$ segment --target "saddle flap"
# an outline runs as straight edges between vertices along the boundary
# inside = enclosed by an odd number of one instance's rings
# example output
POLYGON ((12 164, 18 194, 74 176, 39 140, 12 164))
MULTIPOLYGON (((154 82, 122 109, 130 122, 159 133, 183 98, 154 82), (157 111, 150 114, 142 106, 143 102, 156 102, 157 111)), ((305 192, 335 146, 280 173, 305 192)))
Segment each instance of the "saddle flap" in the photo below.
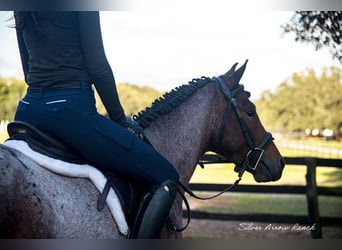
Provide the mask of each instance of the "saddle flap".
POLYGON ((34 150, 38 152, 53 158, 73 163, 83 164, 88 163, 81 156, 69 147, 59 140, 50 135, 39 130, 33 126, 27 123, 19 121, 15 121, 8 124, 7 129, 8 133, 10 137, 9 140, 22 140, 28 143, 29 146, 34 150))

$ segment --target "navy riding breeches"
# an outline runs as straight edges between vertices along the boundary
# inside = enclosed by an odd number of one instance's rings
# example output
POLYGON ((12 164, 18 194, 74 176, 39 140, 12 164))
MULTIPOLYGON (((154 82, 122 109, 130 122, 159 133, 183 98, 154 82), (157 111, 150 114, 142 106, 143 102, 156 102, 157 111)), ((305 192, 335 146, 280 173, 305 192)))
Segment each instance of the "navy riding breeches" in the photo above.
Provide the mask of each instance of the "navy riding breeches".
POLYGON ((179 178, 178 172, 168 161, 149 145, 144 142, 132 134, 127 130, 115 122, 99 114, 96 109, 95 102, 94 93, 92 89, 83 87, 78 89, 65 89, 49 91, 38 90, 34 91, 28 91, 25 97, 19 102, 15 116, 15 120, 29 123, 41 130, 54 136, 67 144, 77 151, 82 156, 92 164, 101 169, 106 171, 110 171, 126 177, 134 179, 153 185, 158 185, 169 179, 178 182, 179 178))

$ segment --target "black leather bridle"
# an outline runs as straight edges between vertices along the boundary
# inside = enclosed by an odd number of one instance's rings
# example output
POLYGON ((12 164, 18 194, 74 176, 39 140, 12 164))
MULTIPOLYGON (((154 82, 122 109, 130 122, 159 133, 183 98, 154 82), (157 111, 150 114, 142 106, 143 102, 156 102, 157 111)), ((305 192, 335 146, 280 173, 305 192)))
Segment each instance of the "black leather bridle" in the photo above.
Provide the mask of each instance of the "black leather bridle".
POLYGON ((228 88, 222 77, 214 77, 213 79, 217 82, 222 92, 228 103, 227 107, 224 113, 218 136, 218 147, 222 147, 222 142, 224 137, 224 133, 228 118, 228 115, 231 108, 232 107, 237 117, 245 139, 249 147, 249 150, 243 162, 235 167, 235 171, 239 173, 240 178, 244 172, 248 168, 255 171, 262 157, 264 152, 264 148, 273 140, 272 133, 266 132, 263 138, 260 143, 256 144, 253 139, 249 130, 243 118, 240 110, 236 101, 235 96, 244 91, 243 85, 239 84, 238 87, 231 90, 228 88))
MULTIPOLYGON (((227 124, 229 112, 232 107, 237 117, 241 127, 245 140, 249 147, 249 151, 246 155, 245 160, 240 164, 235 166, 235 171, 238 172, 238 179, 234 183, 230 185, 222 191, 217 194, 213 196, 207 197, 201 197, 192 192, 191 190, 180 182, 179 181, 179 186, 187 193, 191 196, 197 199, 203 200, 207 200, 212 199, 230 190, 238 184, 242 178, 243 173, 244 173, 248 167, 252 170, 256 169, 263 155, 265 147, 273 140, 272 133, 266 132, 263 138, 260 143, 256 144, 253 139, 249 130, 244 120, 243 119, 242 114, 238 106, 235 96, 244 91, 243 85, 239 84, 232 90, 230 90, 224 81, 221 76, 219 77, 214 77, 213 79, 219 86, 224 96, 227 101, 227 107, 224 113, 222 123, 221 123, 217 140, 217 149, 222 148, 222 144, 224 136, 225 129, 227 124)), ((180 232, 186 229, 190 222, 191 215, 190 214, 190 208, 187 200, 183 193, 179 191, 180 194, 185 203, 187 210, 187 221, 186 225, 178 229, 170 222, 171 229, 176 232, 180 232)))

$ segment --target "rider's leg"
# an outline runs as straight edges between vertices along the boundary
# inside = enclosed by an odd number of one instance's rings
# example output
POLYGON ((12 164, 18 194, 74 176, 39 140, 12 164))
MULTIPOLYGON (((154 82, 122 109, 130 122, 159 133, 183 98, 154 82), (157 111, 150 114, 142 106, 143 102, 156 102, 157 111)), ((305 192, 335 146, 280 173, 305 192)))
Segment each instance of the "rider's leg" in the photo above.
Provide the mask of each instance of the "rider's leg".
POLYGON ((178 184, 171 180, 167 180, 159 186, 151 190, 144 196, 139 208, 133 228, 131 233, 130 238, 147 239, 155 239, 160 238, 160 234, 163 227, 164 226, 177 194, 177 188, 178 184))

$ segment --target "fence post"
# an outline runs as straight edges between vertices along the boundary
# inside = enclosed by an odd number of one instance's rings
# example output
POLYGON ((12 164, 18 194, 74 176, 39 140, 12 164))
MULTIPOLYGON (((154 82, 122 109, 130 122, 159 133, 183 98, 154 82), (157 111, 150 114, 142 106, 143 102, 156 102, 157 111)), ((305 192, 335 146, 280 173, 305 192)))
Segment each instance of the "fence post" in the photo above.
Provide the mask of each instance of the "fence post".
POLYGON ((308 218, 309 225, 314 227, 314 228, 311 232, 311 237, 315 239, 319 239, 322 238, 321 226, 319 209, 318 196, 316 181, 316 172, 317 160, 313 158, 305 158, 305 162, 307 167, 306 180, 306 191, 307 203, 309 219, 308 218))

